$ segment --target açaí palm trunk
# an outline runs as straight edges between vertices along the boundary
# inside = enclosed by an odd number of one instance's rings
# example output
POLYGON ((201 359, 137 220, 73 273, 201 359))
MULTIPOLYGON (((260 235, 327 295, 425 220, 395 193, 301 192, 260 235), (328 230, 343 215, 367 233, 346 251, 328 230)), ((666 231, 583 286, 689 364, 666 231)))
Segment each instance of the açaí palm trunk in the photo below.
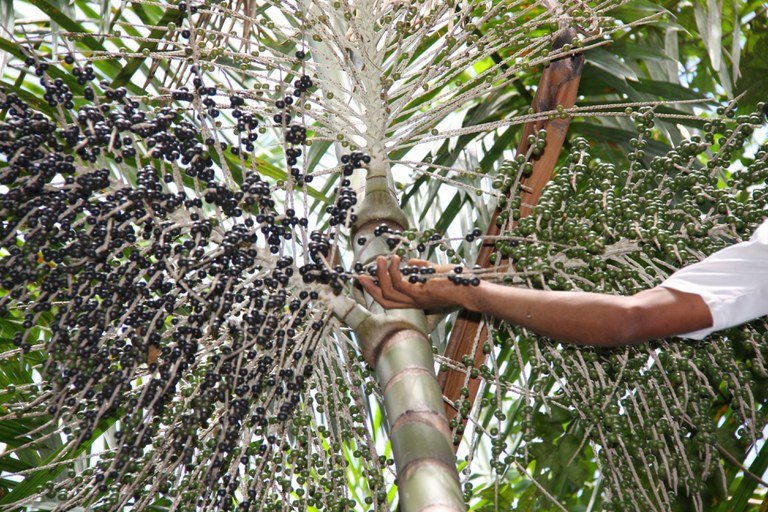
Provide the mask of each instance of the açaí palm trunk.
MULTIPOLYGON (((364 356, 375 369, 384 397, 384 404, 390 428, 392 446, 397 472, 400 508, 404 512, 464 511, 465 507, 452 446, 452 437, 444 411, 441 389, 436 380, 432 350, 426 332, 427 323, 422 310, 397 310, 383 311, 367 297, 361 300, 367 302, 367 309, 349 299, 339 296, 332 299, 337 316, 355 330, 364 356)), ((353 230, 353 243, 358 261, 368 265, 376 256, 390 253, 384 238, 372 235, 376 227, 384 223, 393 230, 407 229, 407 221, 395 198, 389 175, 389 165, 383 151, 373 150, 367 176, 365 197, 357 212, 358 218, 353 230), (356 243, 361 237, 365 239, 363 246, 356 243)))

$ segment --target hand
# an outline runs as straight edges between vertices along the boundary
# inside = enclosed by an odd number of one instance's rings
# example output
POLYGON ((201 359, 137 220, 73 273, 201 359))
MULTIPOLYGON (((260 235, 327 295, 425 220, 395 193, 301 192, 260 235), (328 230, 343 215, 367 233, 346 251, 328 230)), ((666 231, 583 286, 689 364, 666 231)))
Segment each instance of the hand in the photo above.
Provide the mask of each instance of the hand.
MULTIPOLYGON (((434 310, 462 306, 467 307, 464 303, 470 293, 470 287, 457 286, 445 277, 431 277, 424 283, 411 283, 402 274, 400 270, 401 259, 397 256, 393 256, 389 265, 383 256, 376 259, 378 286, 370 276, 359 276, 359 281, 365 290, 380 304, 387 309, 417 309, 434 310)), ((447 274, 455 267, 448 265, 437 265, 423 260, 413 259, 408 261, 410 266, 434 268, 435 274, 447 274)))

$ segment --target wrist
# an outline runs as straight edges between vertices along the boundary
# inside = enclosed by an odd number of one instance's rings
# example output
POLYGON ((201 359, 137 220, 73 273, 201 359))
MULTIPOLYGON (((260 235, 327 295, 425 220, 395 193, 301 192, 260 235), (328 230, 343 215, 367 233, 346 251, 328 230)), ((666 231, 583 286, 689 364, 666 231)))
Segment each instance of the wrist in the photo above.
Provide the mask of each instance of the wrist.
POLYGON ((482 280, 478 286, 467 286, 457 294, 458 298, 458 305, 464 309, 475 312, 479 312, 483 310, 482 303, 482 299, 490 284, 482 280))

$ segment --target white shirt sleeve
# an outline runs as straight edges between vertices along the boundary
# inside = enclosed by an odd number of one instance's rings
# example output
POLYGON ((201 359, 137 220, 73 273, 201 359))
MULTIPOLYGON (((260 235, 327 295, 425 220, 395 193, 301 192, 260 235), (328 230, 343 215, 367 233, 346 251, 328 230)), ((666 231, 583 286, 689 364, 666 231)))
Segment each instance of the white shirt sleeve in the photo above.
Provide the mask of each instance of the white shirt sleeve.
POLYGON ((713 319, 713 325, 705 329, 680 335, 686 338, 701 339, 713 332, 741 324, 768 314, 768 219, 757 228, 751 239, 716 252, 703 260, 677 271, 659 286, 700 295, 709 308, 713 319))

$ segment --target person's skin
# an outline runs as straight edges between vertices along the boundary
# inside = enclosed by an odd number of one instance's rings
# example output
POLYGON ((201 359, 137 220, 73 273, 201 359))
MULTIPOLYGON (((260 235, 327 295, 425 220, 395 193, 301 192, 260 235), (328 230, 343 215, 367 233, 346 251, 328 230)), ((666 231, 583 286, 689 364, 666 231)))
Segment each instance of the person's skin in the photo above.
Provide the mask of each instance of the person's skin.
MULTIPOLYGON (((359 276, 359 282, 370 295, 386 309, 413 309, 436 310, 457 307, 484 313, 519 325, 555 340, 586 345, 613 346, 632 344, 694 331, 710 327, 713 321, 708 307, 699 295, 658 287, 643 291, 632 296, 620 296, 594 293, 536 290, 495 284, 484 281, 478 286, 458 286, 444 277, 433 277, 425 283, 411 283, 400 273, 400 258, 394 255, 389 264, 383 256, 376 259, 378 286, 370 276, 359 276)), ((410 260, 408 265, 433 266, 438 274, 451 272, 454 267, 447 265, 437 266, 424 260, 410 260)))

